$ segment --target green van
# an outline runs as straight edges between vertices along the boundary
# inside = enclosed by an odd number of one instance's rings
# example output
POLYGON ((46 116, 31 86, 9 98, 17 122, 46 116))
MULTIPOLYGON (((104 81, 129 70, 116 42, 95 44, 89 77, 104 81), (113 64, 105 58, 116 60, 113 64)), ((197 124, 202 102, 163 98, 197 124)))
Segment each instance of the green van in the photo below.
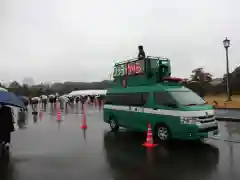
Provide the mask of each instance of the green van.
POLYGON ((161 140, 167 140, 172 138, 193 140, 206 138, 218 134, 218 124, 215 118, 215 112, 212 106, 206 104, 204 100, 191 90, 181 85, 172 85, 164 84, 158 84, 151 86, 146 86, 122 88, 113 88, 107 91, 104 107, 104 121, 110 124, 111 130, 116 131, 120 126, 139 131, 146 131, 149 123, 150 123, 154 134, 161 140))
POLYGON ((182 84, 180 78, 171 78, 171 72, 170 59, 163 57, 155 57, 149 56, 142 59, 133 59, 114 64, 114 86, 110 89, 107 92, 104 105, 104 121, 110 124, 111 130, 116 131, 120 126, 130 129, 144 132, 147 131, 148 125, 150 123, 153 130, 153 134, 161 140, 168 140, 173 138, 187 140, 197 140, 213 136, 218 134, 218 124, 215 118, 215 112, 212 106, 206 104, 202 98, 182 84))

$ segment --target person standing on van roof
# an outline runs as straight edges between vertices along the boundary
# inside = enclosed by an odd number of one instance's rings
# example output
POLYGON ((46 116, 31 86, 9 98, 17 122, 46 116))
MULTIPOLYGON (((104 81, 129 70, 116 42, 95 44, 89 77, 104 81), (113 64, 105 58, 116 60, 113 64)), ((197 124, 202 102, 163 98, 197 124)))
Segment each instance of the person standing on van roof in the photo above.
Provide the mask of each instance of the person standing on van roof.
POLYGON ((145 53, 143 49, 143 46, 141 45, 139 46, 138 47, 139 52, 138 55, 138 59, 144 59, 145 57, 145 53))

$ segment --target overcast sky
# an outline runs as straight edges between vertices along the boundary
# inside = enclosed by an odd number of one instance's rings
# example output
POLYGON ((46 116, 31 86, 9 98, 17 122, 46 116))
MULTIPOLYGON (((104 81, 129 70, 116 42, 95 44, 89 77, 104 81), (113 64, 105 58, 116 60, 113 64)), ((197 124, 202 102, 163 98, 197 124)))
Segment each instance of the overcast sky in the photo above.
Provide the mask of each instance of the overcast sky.
POLYGON ((91 0, 84 1, 78 0, 0 0, 0 79, 4 81, 17 80, 21 82, 26 77, 32 77, 36 82, 45 81, 94 81, 106 79, 113 70, 113 61, 122 61, 137 55, 137 47, 140 43, 144 46, 146 53, 153 56, 166 56, 171 60, 173 76, 188 77, 192 69, 202 66, 215 76, 221 76, 225 71, 225 52, 222 41, 227 35, 231 41, 231 47, 229 51, 230 66, 233 70, 240 62, 239 52, 240 44, 240 3, 236 0, 203 0, 199 1, 189 0, 91 0))

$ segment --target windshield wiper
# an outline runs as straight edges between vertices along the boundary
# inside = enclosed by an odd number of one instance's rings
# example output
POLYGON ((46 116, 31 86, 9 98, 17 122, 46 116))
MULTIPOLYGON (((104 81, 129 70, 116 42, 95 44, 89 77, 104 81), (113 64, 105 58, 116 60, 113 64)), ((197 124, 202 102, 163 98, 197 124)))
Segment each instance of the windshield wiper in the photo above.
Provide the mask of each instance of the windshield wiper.
POLYGON ((190 104, 185 104, 185 106, 190 106, 203 105, 207 104, 206 101, 205 103, 199 104, 194 103, 190 104))
POLYGON ((185 106, 193 106, 198 104, 193 104, 195 103, 191 104, 185 104, 185 106))

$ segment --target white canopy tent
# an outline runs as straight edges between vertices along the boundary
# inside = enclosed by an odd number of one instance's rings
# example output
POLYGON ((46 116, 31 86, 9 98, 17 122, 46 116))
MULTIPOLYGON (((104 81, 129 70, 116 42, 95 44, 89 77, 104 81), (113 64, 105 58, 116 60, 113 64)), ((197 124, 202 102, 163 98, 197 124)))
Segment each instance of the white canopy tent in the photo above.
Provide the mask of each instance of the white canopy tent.
POLYGON ((64 94, 64 95, 61 96, 63 97, 70 97, 72 96, 68 94, 64 94))
POLYGON ((8 91, 4 88, 0 87, 0 91, 8 91))
POLYGON ((108 90, 81 90, 77 91, 73 91, 70 93, 68 94, 72 96, 89 95, 105 95, 107 91, 108 90))

